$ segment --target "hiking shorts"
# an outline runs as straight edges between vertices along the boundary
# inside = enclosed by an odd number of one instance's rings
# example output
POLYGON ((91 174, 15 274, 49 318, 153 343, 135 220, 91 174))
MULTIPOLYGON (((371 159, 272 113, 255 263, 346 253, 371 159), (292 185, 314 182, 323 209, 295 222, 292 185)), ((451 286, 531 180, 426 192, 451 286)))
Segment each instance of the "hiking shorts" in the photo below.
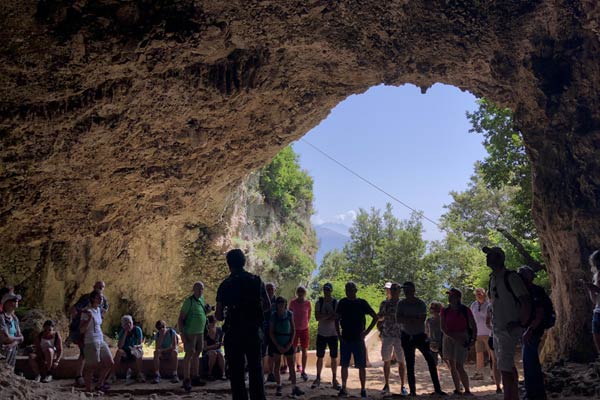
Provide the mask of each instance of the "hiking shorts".
POLYGON ((457 341, 446 335, 444 335, 443 340, 443 359, 446 360, 453 361, 459 364, 464 364, 467 358, 469 352, 469 348, 464 346, 466 339, 467 341, 466 334, 464 341, 457 341))
POLYGON ((354 356, 354 363, 356 368, 366 368, 366 349, 365 345, 364 340, 354 340, 356 341, 341 340, 340 345, 340 363, 341 367, 349 367, 351 357, 354 356))
POLYGON ((515 327, 509 331, 507 330, 495 330, 493 334, 493 346, 497 361, 498 369, 505 372, 512 372, 515 367, 515 358, 516 348, 522 336, 523 328, 515 327))
POLYGON ((293 341, 293 348, 297 348, 299 344, 302 349, 308 349, 310 340, 309 333, 309 329, 304 329, 306 330, 297 330, 293 341))
POLYGON ((475 349, 477 353, 487 353, 490 349, 488 343, 489 336, 485 335, 478 335, 475 344, 475 349))
POLYGON ((316 344, 316 352, 317 358, 322 358, 325 356, 325 352, 327 347, 329 348, 330 358, 337 358, 338 354, 338 336, 327 336, 317 335, 316 344))
POLYGON ((112 360, 112 355, 108 346, 106 342, 103 341, 101 342, 86 343, 84 346, 84 358, 86 363, 94 364, 98 364, 102 361, 108 360, 112 360))
POLYGON ((194 353, 201 354, 203 349, 204 335, 202 334, 182 334, 182 338, 184 346, 184 351, 187 353, 194 353))
POLYGON ((401 337, 393 337, 381 336, 381 353, 382 361, 387 362, 391 361, 395 353, 395 358, 399 364, 403 364, 405 363, 402 345, 401 344, 401 337))

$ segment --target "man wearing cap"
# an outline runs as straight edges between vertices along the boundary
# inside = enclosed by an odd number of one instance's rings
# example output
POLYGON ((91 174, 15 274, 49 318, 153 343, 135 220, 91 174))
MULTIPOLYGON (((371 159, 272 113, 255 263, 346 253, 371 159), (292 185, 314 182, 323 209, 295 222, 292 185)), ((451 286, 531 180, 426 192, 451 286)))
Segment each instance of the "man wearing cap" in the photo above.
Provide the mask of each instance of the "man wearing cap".
POLYGON ((9 292, 4 295, 1 300, 2 306, 2 311, 0 317, 0 353, 4 356, 6 364, 12 369, 14 369, 16 363, 17 349, 19 344, 23 342, 24 338, 20 330, 19 321, 15 313, 18 303, 21 299, 20 295, 9 292))
POLYGON ((310 388, 314 389, 320 386, 320 378, 326 349, 328 346, 331 361, 332 379, 332 387, 339 391, 341 387, 336 378, 337 366, 338 344, 338 337, 335 325, 337 300, 332 297, 332 293, 333 287, 331 283, 325 283, 323 286, 323 297, 319 297, 318 301, 315 304, 315 318, 318 322, 316 345, 317 365, 317 377, 310 388))
POLYGON ((543 288, 533 283, 535 276, 535 272, 530 266, 523 266, 519 268, 518 272, 529 291, 531 296, 534 310, 534 316, 523 334, 523 339, 522 356, 525 384, 526 396, 527 400, 545 400, 546 396, 544 380, 544 376, 539 358, 539 346, 545 329, 544 324, 545 315, 544 304, 551 301, 543 288))
POLYGON ((394 354, 397 358, 398 362, 398 371, 401 381, 401 395, 407 395, 408 393, 405 387, 405 365, 401 341, 401 325, 397 319, 396 313, 400 299, 400 286, 396 283, 392 283, 389 290, 391 295, 389 299, 384 300, 380 305, 378 316, 379 320, 382 324, 381 329, 381 354, 384 365, 384 376, 385 382, 381 394, 386 395, 390 393, 389 380, 391 365, 391 361, 394 354))
POLYGON ((508 271, 504 265, 505 259, 504 251, 498 247, 485 247, 481 250, 486 254, 486 263, 492 270, 490 277, 489 295, 492 306, 493 344, 499 370, 501 371, 505 400, 518 400, 518 375, 514 362, 516 347, 521 338, 523 330, 530 318, 531 304, 529 293, 522 280, 514 271, 508 271))
POLYGON ((423 301, 415 296, 415 285, 411 282, 405 282, 403 286, 405 298, 398 303, 397 320, 401 323, 402 329, 401 338, 402 346, 405 356, 408 379, 411 396, 416 396, 415 359, 415 350, 419 349, 427 363, 432 382, 434 386, 435 394, 442 395, 447 395, 442 390, 440 384, 435 360, 430 350, 429 342, 425 332, 425 322, 427 314, 427 306, 423 301))
POLYGON ((485 354, 491 353, 491 349, 489 348, 488 341, 491 331, 486 325, 486 321, 489 305, 485 289, 481 288, 476 288, 474 293, 475 293, 476 300, 471 304, 470 309, 474 316, 477 327, 477 336, 475 344, 476 356, 476 367, 477 369, 471 380, 480 380, 484 379, 484 366, 485 354))

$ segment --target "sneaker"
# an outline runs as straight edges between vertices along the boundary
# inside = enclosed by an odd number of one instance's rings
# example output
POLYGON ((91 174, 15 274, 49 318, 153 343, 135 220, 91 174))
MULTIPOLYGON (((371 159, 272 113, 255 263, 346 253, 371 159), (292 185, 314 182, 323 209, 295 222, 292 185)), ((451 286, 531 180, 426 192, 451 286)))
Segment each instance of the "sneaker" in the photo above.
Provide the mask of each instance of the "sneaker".
POLYGON ((41 376, 39 374, 35 376, 33 380, 33 381, 38 382, 42 381, 41 380, 41 376))
POLYGON ((296 385, 293 389, 291 394, 293 398, 294 397, 303 396, 305 393, 297 386, 296 385))
POLYGON ((301 375, 302 380, 305 382, 309 381, 308 380, 308 375, 304 372, 302 372, 301 375))
POLYGON ((180 381, 177 373, 175 372, 173 375, 172 379, 169 381, 172 383, 179 383, 180 381))
POLYGON ((146 380, 143 374, 142 373, 138 373, 136 379, 137 383, 145 383, 146 381, 146 380))
POLYGON ((276 381, 275 377, 273 373, 269 373, 267 377, 266 382, 271 383, 275 383, 276 381))
POLYGON ((456 390, 456 388, 453 392, 453 395, 460 396, 463 394, 460 390, 456 390))
POLYGON ((75 380, 75 384, 77 387, 81 387, 85 386, 85 382, 83 376, 77 376, 75 380))
POLYGON ((332 385, 333 389, 340 391, 342 387, 341 386, 338 382, 339 381, 335 380, 333 382, 332 380, 332 385))
POLYGON ((367 394, 366 389, 361 389, 360 396, 363 399, 367 399, 367 394))
POLYGON ((496 394, 502 394, 503 392, 502 388, 497 388, 496 390, 496 394))
POLYGON ((401 395, 403 396, 407 396, 408 394, 408 393, 407 389, 403 386, 401 388, 401 395))
POLYGON ((53 378, 51 374, 49 374, 40 382, 44 383, 48 383, 52 382, 53 378))
POLYGON ((318 378, 314 380, 311 386, 311 389, 315 389, 320 387, 320 379, 318 378))
POLYGON ((276 395, 277 396, 282 396, 282 385, 277 385, 276 390, 275 396, 276 395))
POLYGON ((302 369, 301 365, 296 365, 296 372, 301 372, 302 370, 302 369))
POLYGON ((390 393, 389 385, 387 384, 386 384, 381 391, 381 395, 384 396, 390 393))
POLYGON ((348 394, 345 388, 341 388, 339 391, 337 396, 340 397, 348 397, 348 394))
POLYGON ((474 396, 472 392, 470 391, 464 391, 463 394, 463 396, 474 396))
POLYGON ((189 379, 184 379, 183 382, 182 386, 185 392, 189 393, 190 391, 191 393, 192 387, 191 380, 189 379))
POLYGON ((432 395, 443 396, 447 396, 447 393, 443 391, 440 389, 441 390, 437 390, 431 394, 434 394, 432 395))
POLYGON ((161 379, 161 378, 160 374, 156 374, 154 378, 151 382, 152 384, 156 384, 160 383, 161 379))

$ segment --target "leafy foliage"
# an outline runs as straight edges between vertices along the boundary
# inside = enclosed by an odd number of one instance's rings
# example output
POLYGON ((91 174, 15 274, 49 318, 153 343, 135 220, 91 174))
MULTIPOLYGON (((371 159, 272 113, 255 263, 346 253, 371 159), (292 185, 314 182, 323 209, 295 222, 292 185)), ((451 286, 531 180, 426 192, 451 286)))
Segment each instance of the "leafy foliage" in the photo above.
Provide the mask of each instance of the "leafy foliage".
POLYGON ((275 207, 279 208, 284 215, 288 215, 303 206, 312 212, 313 188, 313 179, 304 171, 302 171, 298 162, 298 156, 289 145, 278 153, 272 161, 260 171, 260 191, 264 195, 265 201, 275 207))

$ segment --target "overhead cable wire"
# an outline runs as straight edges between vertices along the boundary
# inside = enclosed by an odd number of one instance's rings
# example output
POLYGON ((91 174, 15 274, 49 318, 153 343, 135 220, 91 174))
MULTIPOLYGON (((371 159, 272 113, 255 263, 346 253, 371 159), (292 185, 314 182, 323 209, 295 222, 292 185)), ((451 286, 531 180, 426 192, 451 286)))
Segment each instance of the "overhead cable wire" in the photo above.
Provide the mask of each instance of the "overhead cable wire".
POLYGON ((414 212, 420 216, 424 219, 433 224, 440 230, 444 231, 445 229, 441 227, 439 223, 429 218, 421 211, 419 211, 407 204, 402 201, 382 188, 361 175, 356 172, 327 153, 303 138, 299 139, 312 148, 344 169, 353 175, 387 196, 396 202, 408 209, 414 212))

